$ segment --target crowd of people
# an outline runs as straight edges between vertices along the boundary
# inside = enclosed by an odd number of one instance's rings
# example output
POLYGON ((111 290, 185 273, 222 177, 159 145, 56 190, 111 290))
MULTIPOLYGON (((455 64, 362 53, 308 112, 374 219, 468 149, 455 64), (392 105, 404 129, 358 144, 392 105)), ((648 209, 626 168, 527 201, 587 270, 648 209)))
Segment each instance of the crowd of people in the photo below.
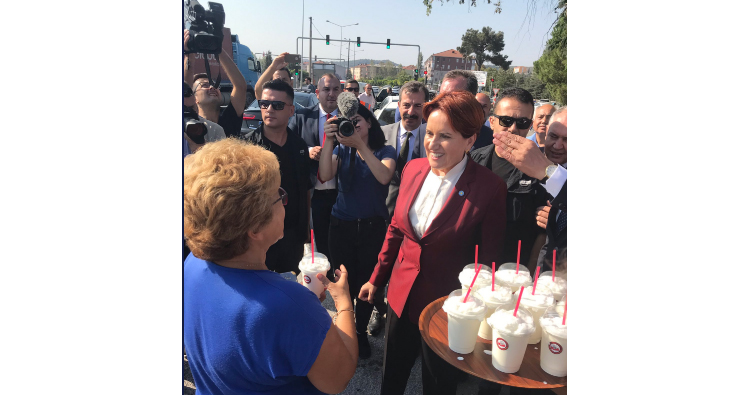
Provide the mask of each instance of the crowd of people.
POLYGON ((455 394, 458 379, 456 369, 436 355, 421 338, 417 321, 426 305, 460 287, 457 275, 467 263, 474 262, 477 245, 480 264, 516 262, 520 247, 520 264, 550 271, 555 250, 557 270, 567 269, 567 108, 547 104, 535 107, 533 96, 521 87, 503 90, 492 105, 489 97, 479 91, 475 74, 457 69, 445 74, 437 96, 431 102, 425 85, 414 80, 400 87, 397 123, 381 126, 373 115, 374 98, 369 83, 361 94, 357 80, 347 80, 343 90, 358 99, 353 134, 347 137, 339 131, 341 85, 337 76, 327 73, 312 86, 320 103, 308 108, 295 104, 291 76, 281 53, 254 86, 263 121, 253 132, 241 132, 242 109, 247 93, 243 83, 234 83, 239 71, 225 52, 218 57, 223 71, 234 84, 229 103, 222 111, 220 94, 204 74, 190 74, 186 64, 184 108, 206 125, 201 136, 184 131, 184 346, 196 386, 201 393, 337 393, 343 391, 356 371, 357 360, 371 357, 368 335, 385 330, 385 346, 380 394, 403 394, 416 357, 422 356, 422 383, 425 394, 455 394), (313 241, 317 251, 328 257, 332 267, 328 275, 319 275, 337 309, 333 321, 314 294, 279 273, 298 272, 305 244, 313 241))

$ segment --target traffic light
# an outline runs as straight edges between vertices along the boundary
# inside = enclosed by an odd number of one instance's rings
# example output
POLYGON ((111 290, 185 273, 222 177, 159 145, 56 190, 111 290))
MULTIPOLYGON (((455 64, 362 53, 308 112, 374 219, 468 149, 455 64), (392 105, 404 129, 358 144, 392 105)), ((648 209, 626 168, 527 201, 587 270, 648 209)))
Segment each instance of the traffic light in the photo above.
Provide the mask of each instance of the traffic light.
POLYGON ((417 77, 418 75, 418 71, 419 73, 418 69, 415 69, 414 72, 414 76, 417 77))
POLYGON ((390 39, 387 39, 387 49, 390 49, 390 39))
POLYGON ((360 37, 357 37, 357 47, 360 47, 361 46, 360 37))
POLYGON ((295 69, 295 76, 298 76, 299 74, 299 70, 297 69, 295 69))
POLYGON ((424 73, 425 77, 427 74, 427 70, 425 70, 424 73))
POLYGON ((496 80, 493 78, 491 78, 491 82, 494 82, 496 80))
POLYGON ((326 35, 326 45, 330 45, 330 36, 328 35, 326 35))

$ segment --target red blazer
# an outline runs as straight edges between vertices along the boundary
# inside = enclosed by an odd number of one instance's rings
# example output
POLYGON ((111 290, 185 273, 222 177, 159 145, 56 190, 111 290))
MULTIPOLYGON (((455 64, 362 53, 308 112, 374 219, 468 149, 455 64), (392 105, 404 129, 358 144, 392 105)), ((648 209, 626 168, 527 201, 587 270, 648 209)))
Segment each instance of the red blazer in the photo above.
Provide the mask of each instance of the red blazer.
POLYGON ((465 169, 446 202, 421 239, 416 236, 409 220, 409 211, 431 169, 427 158, 409 160, 404 168, 394 214, 374 271, 369 281, 379 288, 385 286, 390 277, 390 282, 387 297, 390 306, 400 318, 408 298, 410 302, 408 316, 413 323, 417 323, 422 310, 431 302, 462 287, 457 277, 465 265, 474 262, 475 245, 479 244, 479 262, 490 266, 501 257, 506 221, 506 183, 490 170, 469 159, 465 169))

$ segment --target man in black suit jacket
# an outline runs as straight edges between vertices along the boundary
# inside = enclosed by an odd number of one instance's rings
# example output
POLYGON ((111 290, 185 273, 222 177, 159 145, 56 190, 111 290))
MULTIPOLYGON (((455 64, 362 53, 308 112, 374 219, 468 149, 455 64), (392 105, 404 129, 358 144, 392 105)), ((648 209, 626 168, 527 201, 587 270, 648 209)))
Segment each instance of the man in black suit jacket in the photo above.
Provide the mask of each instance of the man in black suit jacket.
POLYGON ((329 252, 328 245, 328 230, 330 222, 331 211, 337 196, 336 179, 323 183, 317 177, 320 155, 324 139, 323 126, 326 120, 338 115, 337 102, 338 96, 341 92, 340 82, 335 75, 328 73, 320 78, 316 94, 319 100, 319 104, 299 111, 291 118, 288 127, 299 135, 307 144, 311 163, 310 178, 314 188, 311 200, 312 224, 315 235, 315 244, 318 251, 328 256, 329 252))
MULTIPOLYGON (((478 81, 475 75, 469 71, 465 70, 451 70, 444 77, 439 90, 440 93, 462 90, 469 91, 472 95, 476 95, 478 90, 478 81)), ((487 146, 492 144, 492 129, 484 125, 483 125, 472 149, 473 150, 487 146)))
POLYGON ((540 208, 537 217, 537 221, 539 225, 546 228, 547 240, 540 253, 537 264, 542 266, 542 270, 551 270, 552 264, 553 251, 557 249, 557 258, 556 265, 558 270, 565 270, 567 262, 567 107, 563 106, 552 114, 545 141, 545 154, 541 152, 532 141, 504 131, 495 134, 493 142, 498 146, 500 156, 507 160, 524 173, 542 181, 545 188, 554 198, 549 206, 540 208))

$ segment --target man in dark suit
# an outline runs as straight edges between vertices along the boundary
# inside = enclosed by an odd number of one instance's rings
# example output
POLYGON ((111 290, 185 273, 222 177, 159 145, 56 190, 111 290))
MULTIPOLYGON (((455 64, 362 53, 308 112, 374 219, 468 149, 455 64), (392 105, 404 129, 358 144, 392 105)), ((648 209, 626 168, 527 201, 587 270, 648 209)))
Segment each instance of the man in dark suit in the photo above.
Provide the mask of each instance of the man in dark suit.
MULTIPOLYGON (((440 93, 461 90, 469 91, 472 95, 476 95, 478 90, 478 80, 474 74, 466 70, 450 70, 444 77, 439 90, 440 93)), ((482 127, 472 150, 484 147, 492 144, 492 129, 482 124, 482 127)))
POLYGON ((312 224, 315 235, 315 244, 318 251, 328 256, 329 252, 328 243, 328 231, 332 209, 337 197, 336 180, 331 180, 324 183, 317 177, 320 154, 325 137, 323 127, 327 119, 338 115, 337 102, 338 96, 341 92, 341 86, 338 78, 333 74, 327 73, 320 78, 316 94, 319 100, 319 104, 299 111, 292 117, 288 125, 290 129, 298 134, 307 144, 311 161, 311 181, 315 187, 311 198, 312 224))
POLYGON ((524 173, 542 181, 545 188, 554 198, 549 206, 539 208, 537 219, 539 225, 546 228, 547 238, 545 245, 540 252, 537 265, 541 265, 542 270, 551 270, 552 264, 553 251, 557 249, 557 270, 564 270, 566 265, 567 251, 567 107, 564 106, 554 112, 550 120, 545 141, 545 151, 544 155, 532 141, 504 131, 495 134, 493 142, 498 146, 500 155, 524 173))

